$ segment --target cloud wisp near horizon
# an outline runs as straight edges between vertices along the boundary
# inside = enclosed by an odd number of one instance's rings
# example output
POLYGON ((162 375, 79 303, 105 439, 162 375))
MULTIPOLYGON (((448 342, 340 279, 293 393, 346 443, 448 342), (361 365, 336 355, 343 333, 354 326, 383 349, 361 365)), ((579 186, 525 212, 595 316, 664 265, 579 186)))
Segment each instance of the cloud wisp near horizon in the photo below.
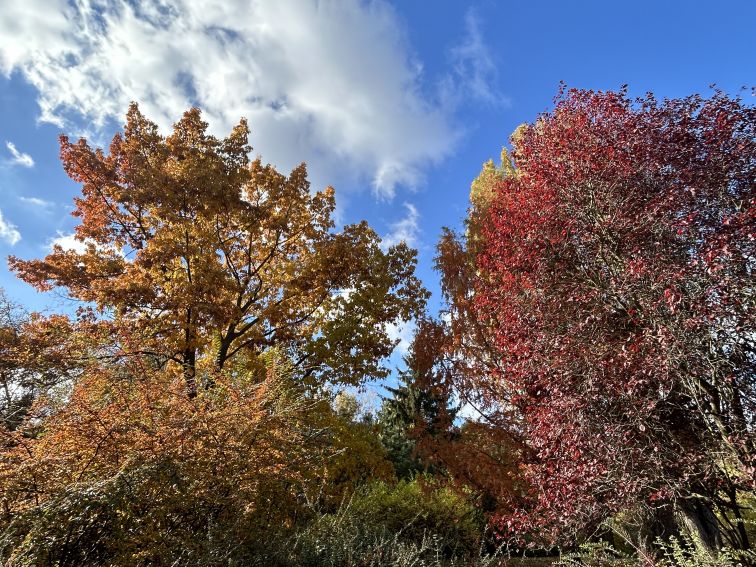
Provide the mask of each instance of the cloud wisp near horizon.
POLYGON ((131 101, 137 101, 146 115, 165 129, 189 106, 200 106, 214 133, 224 136, 242 115, 250 120, 253 146, 265 159, 285 171, 306 160, 315 183, 369 183, 377 199, 391 201, 399 187, 411 190, 423 185, 427 169, 453 152, 462 131, 455 122, 455 110, 468 99, 491 104, 504 100, 489 83, 496 72, 481 36, 474 11, 470 11, 455 43, 449 44, 449 68, 439 76, 429 77, 414 53, 395 9, 383 0, 355 2, 280 0, 178 0, 174 2, 95 0, 30 0, 12 3, 0 13, 0 70, 7 76, 17 72, 36 89, 40 120, 92 137, 111 134, 131 101))

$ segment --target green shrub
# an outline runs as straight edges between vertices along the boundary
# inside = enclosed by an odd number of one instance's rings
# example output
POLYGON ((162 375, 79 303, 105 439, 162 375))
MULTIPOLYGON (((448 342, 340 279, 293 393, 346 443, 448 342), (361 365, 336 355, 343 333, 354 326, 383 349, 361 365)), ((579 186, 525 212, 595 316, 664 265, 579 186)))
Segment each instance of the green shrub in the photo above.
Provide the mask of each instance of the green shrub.
POLYGON ((375 483, 360 490, 335 513, 322 515, 314 519, 307 527, 291 537, 289 543, 278 546, 258 565, 283 566, 314 566, 333 567, 382 566, 498 565, 499 558, 481 556, 481 543, 483 532, 483 520, 469 501, 449 489, 414 479, 396 484, 375 483))
POLYGON ((724 548, 720 550, 716 554, 712 554, 696 543, 694 539, 689 536, 685 536, 680 539, 673 537, 666 541, 656 540, 663 558, 657 563, 657 567, 743 567, 756 564, 756 554, 752 551, 740 551, 724 548))
POLYGON ((480 545, 484 524, 483 518, 470 501, 451 489, 439 486, 421 478, 411 481, 403 481, 396 484, 376 483, 357 493, 349 505, 349 512, 355 523, 392 534, 399 534, 403 541, 420 542, 427 533, 444 541, 446 555, 470 555, 476 552, 480 545))
MULTIPOLYGON (((654 565, 658 567, 745 567, 756 564, 756 554, 752 551, 740 551, 724 548, 713 554, 709 552, 701 545, 697 545, 694 539, 687 534, 680 538, 672 537, 666 540, 657 539, 658 559, 654 565)), ((580 551, 564 555, 557 564, 565 566, 598 567, 611 567, 630 566, 644 564, 639 558, 616 550, 606 542, 581 545, 580 551)))

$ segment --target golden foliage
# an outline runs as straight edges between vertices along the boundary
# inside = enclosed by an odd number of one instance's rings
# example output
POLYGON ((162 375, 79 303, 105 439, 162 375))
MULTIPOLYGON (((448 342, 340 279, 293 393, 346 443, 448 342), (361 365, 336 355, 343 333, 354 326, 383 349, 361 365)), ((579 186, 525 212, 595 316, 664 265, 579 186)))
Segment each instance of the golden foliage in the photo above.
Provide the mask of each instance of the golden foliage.
POLYGON ((225 140, 210 136, 197 108, 186 112, 167 138, 132 104, 123 135, 115 135, 107 153, 90 147, 84 139, 74 143, 61 136, 61 157, 68 176, 82 185, 82 196, 76 199, 75 216, 81 219, 74 236, 86 247, 83 253, 58 247, 41 261, 10 257, 10 266, 20 277, 41 290, 63 287, 72 298, 95 306, 90 318, 108 321, 118 332, 127 331, 133 337, 131 345, 119 345, 124 354, 147 354, 165 363, 181 366, 190 395, 196 393, 199 372, 223 369, 235 356, 246 353, 254 357, 275 345, 289 352, 302 377, 318 377, 327 372, 329 380, 356 383, 367 377, 387 374, 380 361, 391 353, 395 344, 386 333, 386 325, 408 320, 423 308, 427 294, 414 274, 416 252, 401 243, 383 252, 378 235, 364 222, 335 231, 332 216, 335 205, 333 188, 311 192, 304 163, 285 176, 258 159, 249 160, 248 127, 243 119, 225 140))
POLYGON ((152 369, 132 357, 119 365, 99 366, 91 364, 64 399, 47 396, 38 399, 32 414, 46 416, 40 425, 35 419, 16 431, 3 431, 4 450, 0 454, 0 524, 12 534, 16 528, 24 541, 12 541, 10 559, 30 552, 35 557, 73 552, 61 541, 72 534, 109 557, 128 564, 137 558, 158 562, 156 558, 190 544, 209 545, 193 534, 217 525, 232 531, 228 541, 244 542, 266 530, 284 530, 324 505, 337 505, 346 490, 368 477, 391 478, 392 468, 368 442, 332 412, 328 399, 292 380, 289 364, 275 352, 261 362, 265 370, 259 373, 227 372, 216 374, 213 388, 186 397, 182 373, 152 369), (88 526, 88 514, 101 523, 96 534, 88 526), (44 522, 55 516, 60 533, 44 522))

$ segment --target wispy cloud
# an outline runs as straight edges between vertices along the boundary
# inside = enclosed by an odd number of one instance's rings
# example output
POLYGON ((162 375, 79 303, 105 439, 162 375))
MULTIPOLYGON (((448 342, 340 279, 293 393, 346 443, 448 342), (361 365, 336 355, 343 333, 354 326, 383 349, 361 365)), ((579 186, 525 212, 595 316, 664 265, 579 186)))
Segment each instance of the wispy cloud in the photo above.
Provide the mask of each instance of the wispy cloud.
POLYGON ((412 247, 416 246, 418 241, 420 216, 415 206, 410 203, 404 203, 404 207, 407 215, 390 225, 390 232, 382 238, 382 247, 386 249, 399 243, 403 242, 412 247))
POLYGON ((29 205, 40 208, 47 208, 51 207, 55 204, 50 201, 35 197, 25 197, 21 196, 23 197, 19 197, 19 200, 29 205))
POLYGON ((10 163, 24 167, 30 168, 34 166, 34 160, 29 154, 21 152, 16 148, 15 144, 9 141, 6 141, 6 146, 12 157, 10 163))
MULTIPOLYGON (((101 128, 116 120, 119 124, 130 100, 138 101, 146 115, 167 128, 188 105, 200 105, 215 132, 224 133, 243 115, 250 119, 256 151, 284 170, 306 160, 317 183, 367 177, 376 195, 389 200, 399 186, 411 187, 422 183, 428 166, 450 154, 458 138, 452 109, 440 99, 437 81, 424 75, 402 31, 404 25, 386 0, 344 2, 336 0, 135 0, 127 3, 119 0, 27 0, 6 5, 0 13, 0 70, 7 75, 17 70, 37 89, 41 119, 75 131, 77 123, 101 128)), ((489 68, 475 58, 482 46, 474 41, 459 48, 460 75, 474 59, 474 81, 482 81, 489 68)), ((483 82, 473 87, 483 93, 483 82)))
POLYGON ((496 106, 507 105, 510 101, 497 89, 498 68, 485 41, 481 28, 480 18, 475 8, 471 8, 466 11, 464 34, 462 40, 450 50, 453 73, 449 80, 447 94, 451 97, 465 97, 496 106))
POLYGON ((21 235, 16 226, 6 219, 4 217, 1 210, 0 213, 0 237, 5 241, 12 246, 19 242, 21 239, 21 235))

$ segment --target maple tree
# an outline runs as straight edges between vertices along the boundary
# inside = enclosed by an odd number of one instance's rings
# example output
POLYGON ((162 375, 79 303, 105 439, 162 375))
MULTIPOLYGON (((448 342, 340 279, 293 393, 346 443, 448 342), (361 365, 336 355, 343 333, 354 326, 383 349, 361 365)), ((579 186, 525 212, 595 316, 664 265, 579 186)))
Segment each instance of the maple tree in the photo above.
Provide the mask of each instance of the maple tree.
POLYGON ((94 307, 81 312, 82 318, 112 329, 115 335, 127 329, 132 344, 119 343, 113 356, 146 355, 161 364, 177 364, 182 367, 190 396, 196 393, 198 371, 205 385, 241 351, 261 353, 275 345, 288 353, 303 378, 328 376, 331 381, 351 383, 387 374, 379 362, 394 349, 385 326, 410 319, 424 304, 426 293, 414 275, 415 255, 403 242, 382 251, 379 238, 365 222, 333 230, 334 189, 311 192, 304 165, 299 165, 286 177, 259 159, 249 160, 248 127, 243 119, 225 140, 210 136, 197 108, 186 112, 167 138, 132 104, 123 133, 115 136, 107 153, 90 147, 84 139, 74 143, 61 136, 61 157, 66 173, 83 187, 73 214, 81 220, 74 234, 82 250, 56 248, 42 260, 9 259, 10 266, 23 279, 41 290, 64 287, 71 297, 94 307))
POLYGON ((0 557, 13 563, 41 560, 55 564, 208 562, 253 551, 266 530, 291 530, 322 509, 333 508, 366 479, 393 479, 393 471, 373 435, 333 412, 328 386, 334 384, 356 385, 388 373, 382 362, 395 348, 387 328, 421 312, 428 294, 414 274, 416 252, 402 243, 384 249, 377 234, 364 222, 335 229, 333 189, 311 192, 303 164, 286 177, 259 159, 249 159, 248 128, 243 120, 225 140, 211 136, 197 109, 188 110, 167 137, 132 104, 123 134, 116 134, 107 153, 61 136, 61 158, 68 175, 83 186, 73 214, 79 219, 74 250, 57 246, 43 259, 9 258, 11 269, 40 290, 61 289, 81 305, 74 316, 17 315, 8 302, 0 302, 0 377, 5 393, 0 430, 0 557))
POLYGON ((607 516, 642 502, 647 507, 649 538, 670 529, 672 507, 681 512, 705 543, 715 547, 723 536, 736 548, 750 545, 740 517, 739 497, 754 491, 754 412, 756 408, 754 308, 756 109, 718 91, 709 99, 696 96, 673 100, 631 99, 624 93, 571 90, 561 93, 554 109, 516 132, 512 155, 515 169, 501 169, 492 195, 474 200, 464 241, 448 232, 439 244, 439 264, 450 310, 448 330, 458 370, 451 375, 461 393, 480 407, 483 422, 527 441, 522 468, 531 487, 521 511, 500 516, 501 529, 538 531, 552 541, 596 526, 607 516))

